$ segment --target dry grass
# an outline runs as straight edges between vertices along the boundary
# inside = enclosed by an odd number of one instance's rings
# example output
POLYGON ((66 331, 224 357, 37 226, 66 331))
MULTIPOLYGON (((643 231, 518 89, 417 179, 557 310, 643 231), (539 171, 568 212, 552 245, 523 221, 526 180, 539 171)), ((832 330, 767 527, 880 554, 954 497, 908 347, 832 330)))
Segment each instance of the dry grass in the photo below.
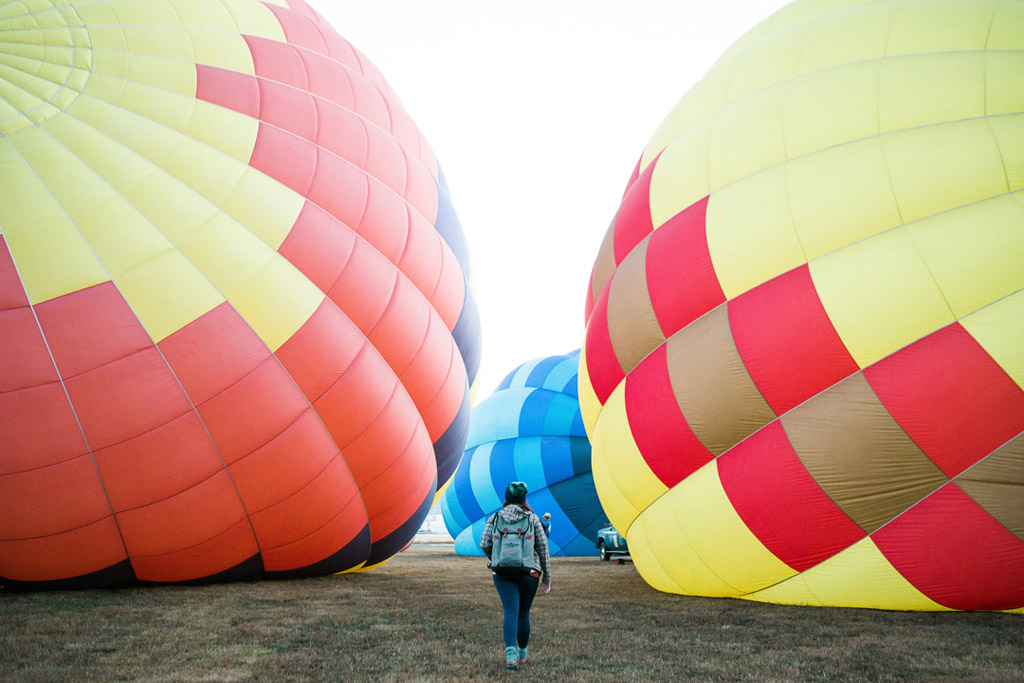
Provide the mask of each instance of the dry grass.
POLYGON ((649 589, 630 564, 601 563, 594 559, 556 559, 554 592, 537 600, 533 614, 532 663, 517 675, 503 672, 498 599, 481 559, 455 557, 450 551, 413 548, 372 573, 283 582, 0 595, 0 681, 326 681, 491 680, 510 676, 543 681, 650 681, 654 680, 757 681, 845 680, 850 681, 1024 681, 1024 621, 1020 616, 984 613, 909 613, 774 606, 740 601, 667 596, 649 589))

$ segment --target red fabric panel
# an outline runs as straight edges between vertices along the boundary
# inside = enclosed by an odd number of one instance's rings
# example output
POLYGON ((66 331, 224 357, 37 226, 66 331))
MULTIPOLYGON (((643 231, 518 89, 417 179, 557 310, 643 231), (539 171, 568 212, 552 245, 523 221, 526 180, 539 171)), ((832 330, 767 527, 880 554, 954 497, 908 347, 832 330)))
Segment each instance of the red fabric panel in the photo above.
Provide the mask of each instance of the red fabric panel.
POLYGON ((806 264, 764 283, 729 302, 728 307, 730 325, 738 350, 749 373, 763 396, 778 416, 785 413, 809 398, 858 371, 858 366, 839 337, 818 296, 806 264))
POLYGON ((865 369, 863 373, 880 399, 896 420, 926 454, 949 476, 955 476, 1024 430, 1024 393, 958 322, 930 335, 865 369))
POLYGON ((40 325, 61 376, 67 378, 115 361, 152 346, 152 341, 112 282, 106 282, 40 303, 35 308, 40 325))
POLYGON ((65 384, 89 445, 94 451, 144 433, 163 425, 193 409, 165 361, 154 346, 135 354, 66 380, 65 384))
MULTIPOLYGON (((349 544, 362 529, 357 529, 353 535, 354 519, 367 519, 365 507, 360 496, 354 496, 348 501, 338 500, 340 511, 333 519, 308 536, 292 543, 276 548, 265 548, 262 552, 265 568, 269 571, 283 571, 308 566, 325 557, 325 550, 332 548, 336 551, 349 544)), ((347 476, 348 471, 339 460, 337 465, 333 465, 332 469, 343 470, 347 476)), ((325 472, 325 477, 331 475, 325 472)), ((327 557, 332 553, 326 552, 327 557)))
POLYGON ((308 402, 276 358, 271 357, 250 373, 217 395, 196 407, 216 445, 223 461, 229 465, 270 442, 296 420, 308 407, 308 402))
POLYGON ((751 532, 777 557, 796 571, 805 571, 851 545, 865 536, 864 532, 829 498, 808 473, 793 449, 780 422, 774 421, 721 456, 717 461, 723 487, 734 508, 751 532))
POLYGON ((392 123, 391 109, 386 99, 385 91, 366 78, 352 78, 354 111, 375 125, 384 130, 392 133, 396 132, 392 123))
POLYGON ((115 511, 119 512, 144 506, 177 494, 212 476, 224 467, 215 448, 197 415, 190 411, 181 417, 153 430, 95 452, 95 461, 115 511))
MULTIPOLYGON (((238 523, 246 520, 246 514, 228 473, 222 469, 209 478, 171 497, 134 509, 118 513, 118 520, 130 558, 151 557, 191 549, 224 533, 238 523)), ((243 550, 224 548, 210 548, 206 550, 222 557, 221 566, 225 569, 240 563, 258 552, 250 530, 249 539, 243 550)), ((186 578, 198 578, 206 574, 195 573, 186 578)))
POLYGON ((17 581, 45 581, 71 578, 88 574, 108 568, 126 559, 125 549, 113 517, 109 515, 99 521, 58 534, 22 540, 0 540, 0 575, 17 581))
POLYGON ((672 387, 667 365, 667 345, 662 344, 635 367, 626 379, 625 402, 631 433, 646 463, 663 484, 671 488, 714 458, 712 454, 694 434, 681 412, 672 387))
POLYGON ((241 520, 217 535, 195 546, 155 556, 137 556, 132 558, 132 565, 138 579, 143 581, 162 582, 184 581, 212 576, 232 568, 257 554, 258 550, 253 539, 252 530, 248 520, 241 520))
POLYGON ((654 230, 651 214, 649 195, 652 175, 657 162, 655 161, 648 166, 630 186, 623 198, 614 220, 614 255, 616 264, 620 264, 636 245, 654 230))
POLYGON ((288 43, 307 48, 320 53, 326 53, 326 45, 318 26, 307 16, 300 12, 284 8, 276 5, 268 4, 267 6, 274 14, 283 28, 288 43))
POLYGON ((310 162, 310 169, 316 168, 315 177, 310 175, 310 184, 307 195, 310 200, 359 233, 368 200, 368 185, 370 181, 362 170, 349 162, 329 153, 312 147, 316 160, 310 162))
POLYGON ((365 121, 347 108, 351 103, 340 102, 339 106, 318 98, 315 101, 320 124, 317 132, 316 143, 325 149, 358 166, 368 156, 369 134, 365 121))
POLYGON ((625 375, 612 347, 608 324, 608 298, 611 281, 609 281, 593 309, 586 331, 586 371, 599 402, 603 405, 619 383, 624 379, 625 375))
POLYGON ((301 51, 294 46, 277 40, 248 35, 244 36, 253 60, 255 76, 275 81, 302 89, 308 89, 309 82, 305 67, 305 63, 301 56, 301 51))
POLYGON ((4 236, 0 233, 0 310, 27 306, 29 302, 4 236))
POLYGON ((258 79, 260 94, 260 120, 271 124, 309 141, 315 141, 319 123, 317 118, 318 114, 314 98, 308 92, 265 79, 258 79))
POLYGON ((725 300, 725 296, 717 278, 710 256, 706 233, 706 210, 708 201, 707 196, 673 217, 652 233, 647 251, 646 274, 651 302, 664 336, 669 337, 725 300))
POLYGON ((635 182, 639 179, 640 175, 640 167, 642 160, 642 156, 637 162, 633 169, 629 179, 627 182, 626 187, 623 193, 623 197, 628 194, 630 189, 635 182))
POLYGON ((357 355, 364 351, 368 341, 356 325, 331 302, 325 300, 295 334, 278 349, 276 356, 310 403, 316 402, 347 370, 357 355))
POLYGON ((250 75, 207 65, 196 64, 197 78, 196 98, 242 113, 254 118, 258 118, 260 106, 260 94, 257 79, 250 75))
POLYGON ((203 403, 240 380, 268 359, 271 355, 264 343, 229 303, 224 302, 159 342, 159 348, 195 406, 203 403))
MULTIPOLYGON (((454 255, 436 230, 419 214, 406 205, 404 220, 408 228, 405 238, 405 250, 397 262, 400 269, 430 300, 439 302, 450 297, 457 300, 457 307, 460 313, 465 298, 464 285, 465 278, 461 270, 456 264, 456 270, 444 270, 444 264, 456 261, 454 255)), ((443 310, 445 305, 438 303, 439 310, 443 310)), ((372 194, 384 191, 378 187, 372 194)))
POLYGON ((111 515, 111 509, 91 458, 88 454, 54 465, 0 476, 0 498, 3 502, 3 513, 0 517, 0 539, 22 539, 54 535, 93 523, 111 515))
POLYGON ((437 219, 439 203, 438 190, 438 185, 430 171, 415 155, 415 151, 404 147, 402 151, 406 167, 405 174, 406 185, 403 195, 408 204, 421 215, 426 223, 433 227, 437 219))
MULTIPOLYGON (((292 228, 278 251, 294 265, 323 292, 329 292, 351 259, 358 240, 352 230, 314 204, 307 201, 292 228)), ((385 260, 377 254, 380 260, 385 260)))
POLYGON ((271 177, 303 196, 308 196, 317 165, 318 153, 316 145, 275 127, 261 123, 250 162, 251 166, 271 177))
POLYGON ((0 474, 14 472, 50 465, 68 460, 88 452, 83 436, 62 385, 56 382, 29 388, 0 393, 0 452, 0 474))
POLYGON ((58 376, 31 308, 25 306, 20 308, 0 309, 0 389, 1 393, 58 381, 58 376))
POLYGON ((989 515, 952 481, 875 533, 872 538, 883 554, 905 578, 928 597, 946 607, 961 610, 1003 610, 1024 607, 1024 543, 989 515))
POLYGON ((361 166, 369 175, 393 190, 400 196, 404 197, 407 183, 407 162, 401 146, 390 134, 376 127, 367 127, 368 141, 368 154, 361 166))

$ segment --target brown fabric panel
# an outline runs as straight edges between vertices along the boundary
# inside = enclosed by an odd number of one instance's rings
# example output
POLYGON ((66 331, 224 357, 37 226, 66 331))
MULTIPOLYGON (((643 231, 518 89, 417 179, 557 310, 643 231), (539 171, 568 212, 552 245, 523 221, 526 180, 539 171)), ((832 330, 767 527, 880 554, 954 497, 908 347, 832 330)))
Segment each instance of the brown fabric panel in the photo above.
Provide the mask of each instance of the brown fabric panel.
POLYGON ((611 343, 621 367, 627 374, 645 357, 664 342, 665 338, 653 309, 648 290, 646 276, 646 256, 649 240, 645 239, 633 249, 620 265, 612 281, 608 302, 608 326, 611 343))
POLYGON ((697 438, 717 457, 774 419, 775 415, 757 388, 746 369, 735 345, 729 324, 726 306, 721 305, 672 336, 668 341, 667 360, 670 379, 681 411, 697 438))
POLYGON ((956 483, 974 500, 993 517, 1024 542, 1024 435, 1020 435, 956 478, 956 483))
POLYGON ((604 288, 616 271, 614 252, 614 232, 615 220, 614 217, 606 232, 593 267, 591 278, 591 304, 595 305, 604 288))
POLYGON ((821 393, 782 416, 782 423, 793 447, 810 474, 832 500, 866 532, 870 534, 947 482, 948 478, 923 452, 897 423, 875 394, 862 374, 858 373, 821 393))

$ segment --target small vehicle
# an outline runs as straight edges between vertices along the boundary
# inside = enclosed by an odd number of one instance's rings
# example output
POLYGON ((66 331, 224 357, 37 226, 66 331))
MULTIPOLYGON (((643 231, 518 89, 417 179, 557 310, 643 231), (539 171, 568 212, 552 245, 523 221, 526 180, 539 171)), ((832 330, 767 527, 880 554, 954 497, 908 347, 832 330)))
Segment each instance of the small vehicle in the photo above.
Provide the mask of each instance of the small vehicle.
POLYGON ((598 530, 596 546, 599 551, 599 556, 602 561, 609 561, 612 555, 628 555, 629 552, 626 539, 610 524, 598 530))

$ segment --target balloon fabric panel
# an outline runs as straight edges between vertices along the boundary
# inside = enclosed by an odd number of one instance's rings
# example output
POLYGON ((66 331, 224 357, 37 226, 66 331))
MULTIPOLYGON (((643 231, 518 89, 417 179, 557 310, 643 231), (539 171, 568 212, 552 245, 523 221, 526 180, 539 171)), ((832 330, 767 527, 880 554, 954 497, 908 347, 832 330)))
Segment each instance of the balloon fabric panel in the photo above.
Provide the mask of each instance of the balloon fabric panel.
POLYGON ((309 576, 374 566, 406 546, 461 457, 468 428, 468 394, 479 360, 479 318, 468 284, 467 246, 433 152, 379 72, 303 1, 226 0, 199 6, 177 0, 140 3, 113 0, 61 7, 31 0, 0 15, 0 35, 31 15, 35 27, 3 50, 28 65, 45 49, 62 88, 25 70, 0 93, 0 317, 8 333, 0 343, 0 493, 4 523, 0 536, 0 583, 20 588, 309 576))

